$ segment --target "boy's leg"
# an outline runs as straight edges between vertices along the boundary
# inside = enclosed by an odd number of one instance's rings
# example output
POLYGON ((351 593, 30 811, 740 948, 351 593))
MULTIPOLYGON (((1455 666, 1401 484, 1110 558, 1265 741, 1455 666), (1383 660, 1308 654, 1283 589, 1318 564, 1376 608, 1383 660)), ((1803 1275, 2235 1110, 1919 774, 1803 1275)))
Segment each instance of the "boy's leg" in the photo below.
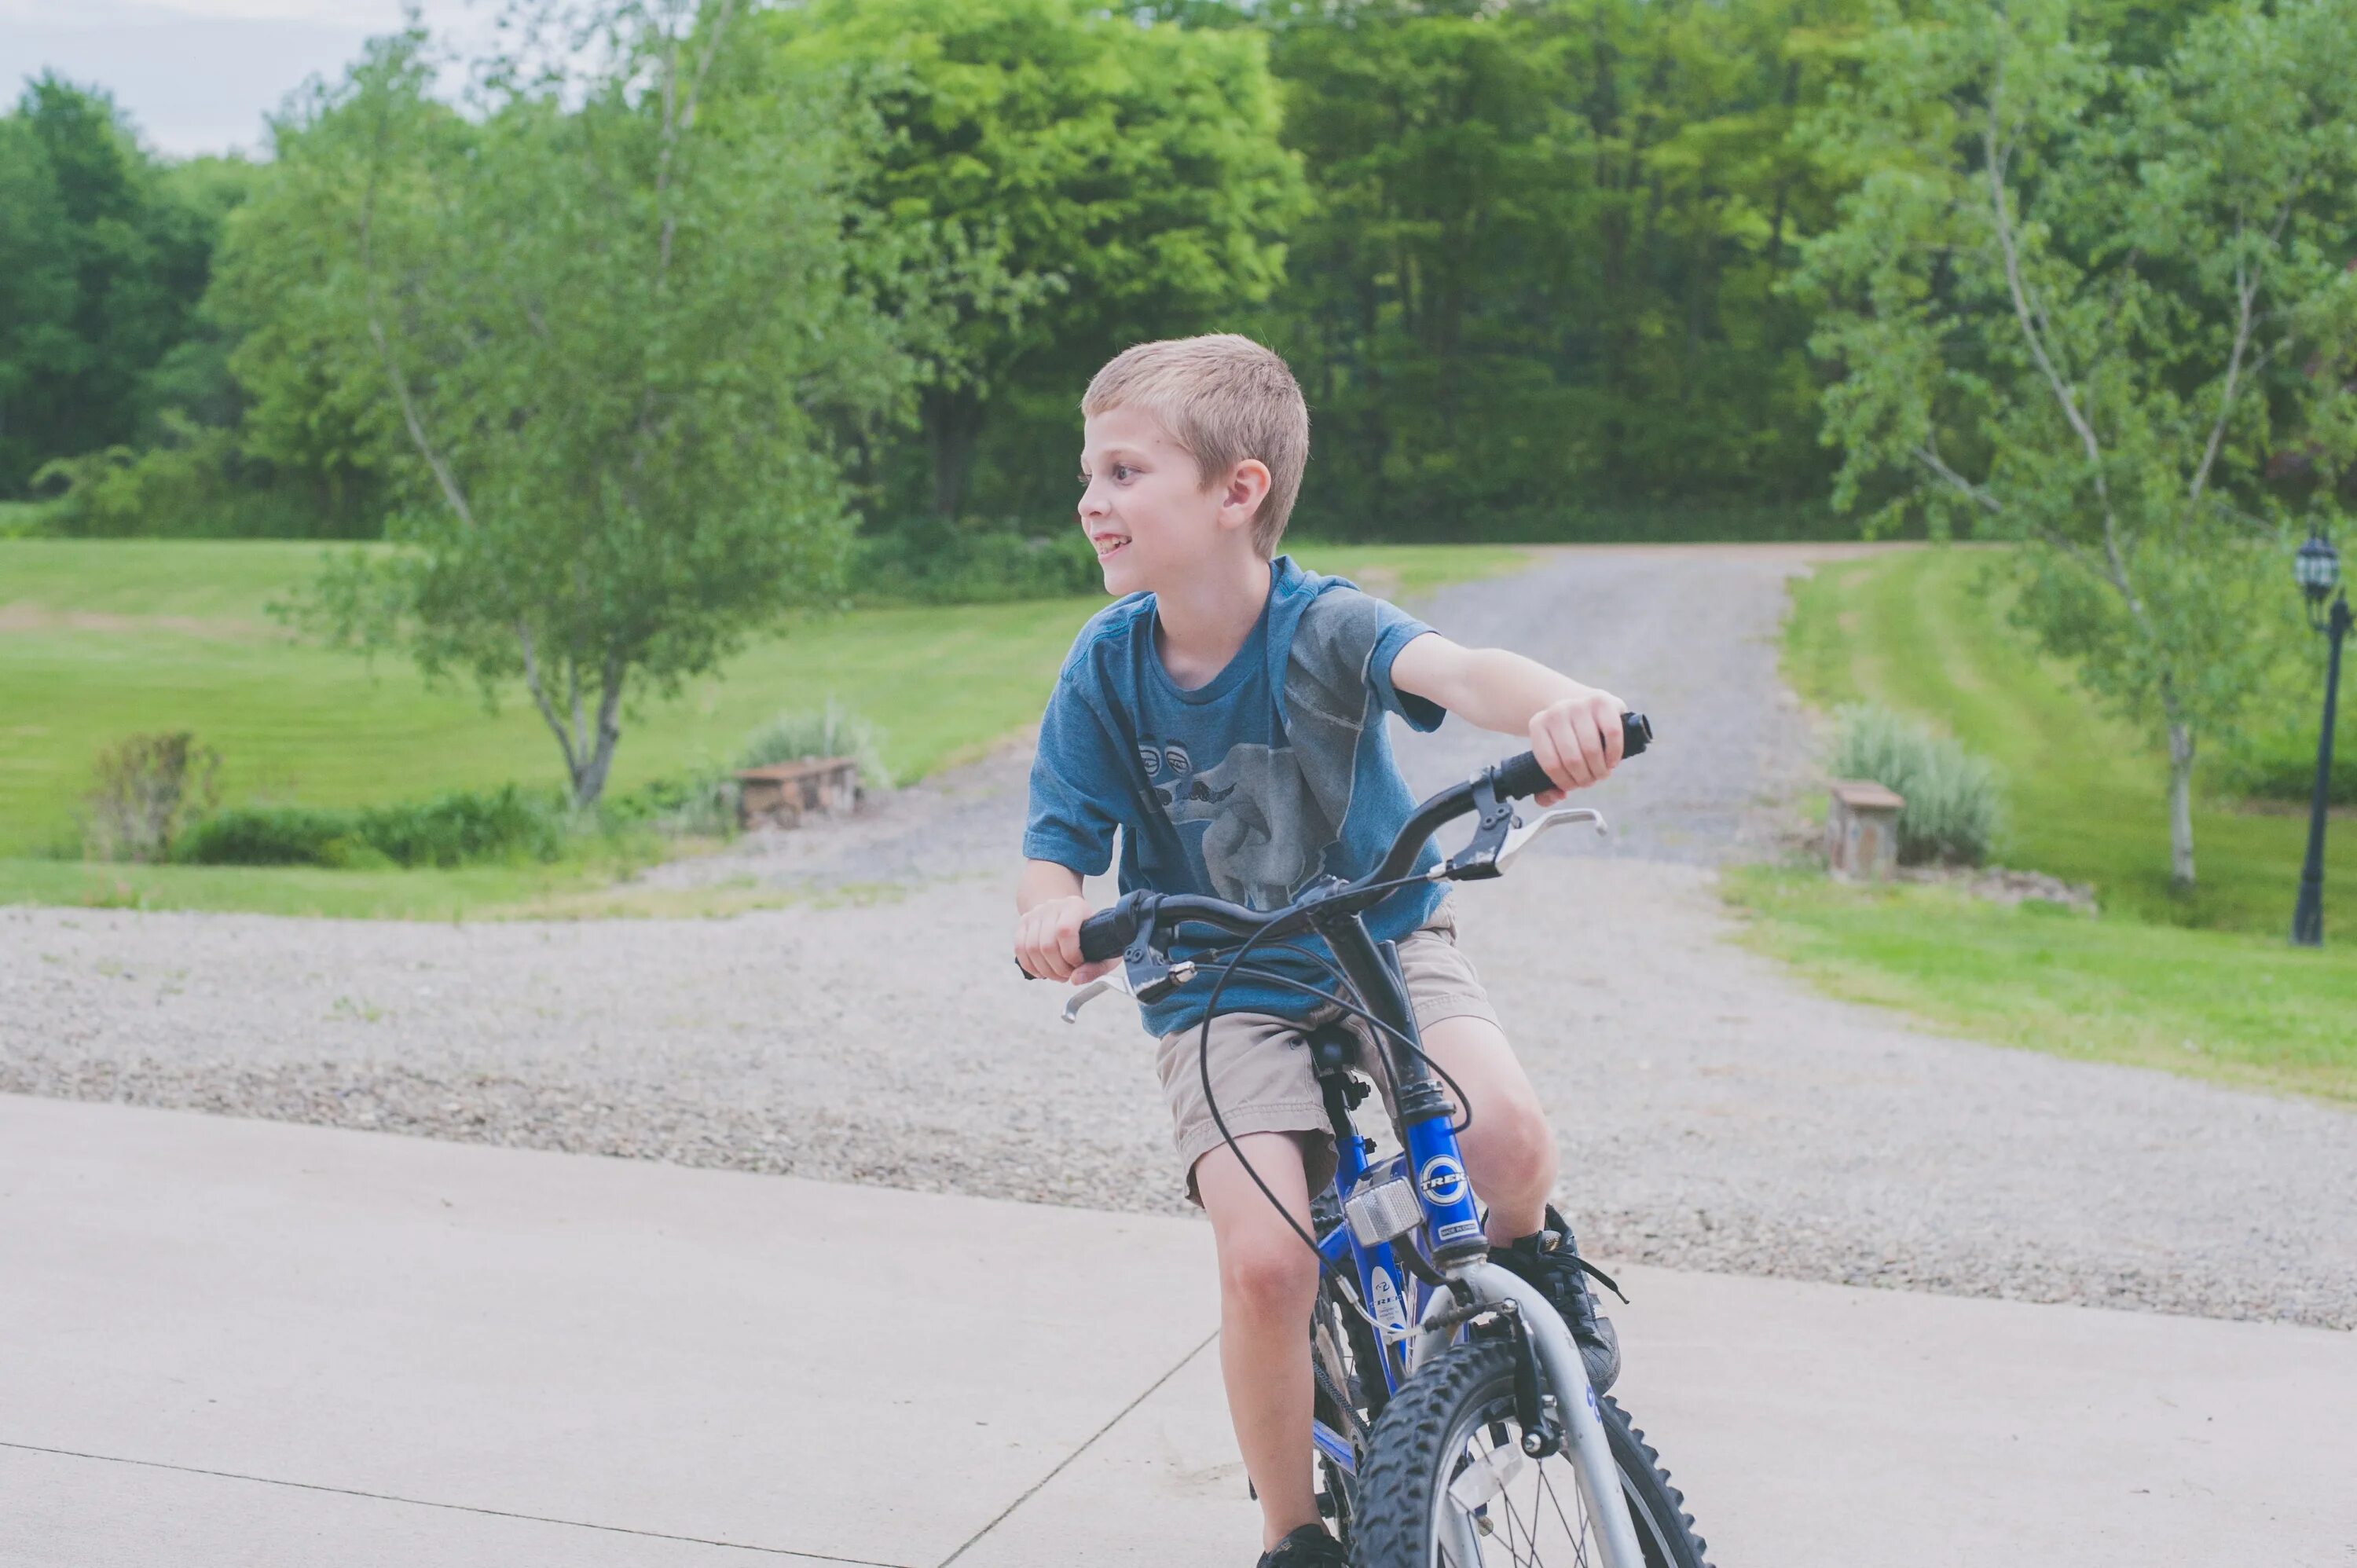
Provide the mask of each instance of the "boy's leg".
MULTIPOLYGON (((1308 1332, 1318 1284, 1317 1261, 1224 1144, 1203 1156, 1192 1168, 1196 1189, 1213 1229, 1219 1262, 1222 1304, 1221 1364, 1234 1431, 1264 1514, 1264 1549, 1272 1548, 1291 1530, 1318 1521, 1312 1484, 1313 1383, 1308 1332)), ((1310 1222, 1305 1151, 1295 1133, 1244 1133, 1235 1140, 1250 1165, 1306 1231, 1310 1222)))
POLYGON ((1419 1027, 1424 1049, 1462 1088, 1471 1120, 1459 1139, 1469 1178, 1489 1209, 1487 1230, 1493 1259, 1537 1286, 1555 1304, 1580 1347, 1592 1383, 1599 1394, 1612 1386, 1620 1367, 1616 1330, 1599 1313, 1577 1262, 1567 1227, 1548 1205, 1559 1170, 1554 1137, 1535 1092, 1501 1029, 1486 1016, 1461 1015, 1436 1019, 1419 1027))
POLYGON ((1559 1171, 1555 1140, 1534 1090, 1501 1030, 1487 1017, 1467 1015, 1438 1019, 1420 1029, 1423 1048, 1463 1090, 1472 1119, 1459 1139, 1469 1177, 1489 1211, 1487 1231, 1491 1243, 1502 1245, 1539 1231, 1559 1171))

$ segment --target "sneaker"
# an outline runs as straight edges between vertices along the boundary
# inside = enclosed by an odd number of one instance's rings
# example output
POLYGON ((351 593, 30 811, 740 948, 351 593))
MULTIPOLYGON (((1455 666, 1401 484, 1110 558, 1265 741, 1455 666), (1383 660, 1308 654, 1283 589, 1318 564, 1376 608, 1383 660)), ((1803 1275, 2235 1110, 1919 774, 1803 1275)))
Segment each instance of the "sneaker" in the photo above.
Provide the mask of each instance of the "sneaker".
POLYGON ((1491 1247, 1489 1258, 1541 1291, 1562 1316, 1580 1349, 1592 1387, 1598 1395, 1609 1390, 1621 1369, 1617 1334, 1609 1319, 1598 1314, 1586 1278, 1591 1268, 1579 1260, 1569 1227, 1552 1205, 1545 1209, 1545 1227, 1541 1231, 1501 1247, 1491 1247))
POLYGON ((1311 1523, 1291 1531, 1272 1550, 1260 1555, 1256 1568, 1348 1568, 1348 1558, 1340 1543, 1320 1524, 1311 1523))

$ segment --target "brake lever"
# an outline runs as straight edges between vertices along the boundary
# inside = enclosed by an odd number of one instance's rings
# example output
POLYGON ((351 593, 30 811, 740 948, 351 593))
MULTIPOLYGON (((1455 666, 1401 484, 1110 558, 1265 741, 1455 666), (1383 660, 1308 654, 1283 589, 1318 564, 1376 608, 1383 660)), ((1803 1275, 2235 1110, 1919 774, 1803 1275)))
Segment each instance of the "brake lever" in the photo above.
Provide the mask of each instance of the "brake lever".
POLYGON ((1069 1024, 1076 1023, 1080 1011, 1096 997, 1108 992, 1116 993, 1135 1002, 1135 994, 1120 972, 1116 971, 1097 977, 1076 988, 1062 1009, 1062 1020, 1069 1024))
POLYGON ((1609 832, 1609 826, 1601 812, 1590 808, 1559 808, 1549 811, 1532 822, 1524 823, 1518 818, 1513 828, 1504 835, 1503 843, 1495 854, 1494 868, 1501 873, 1535 839, 1555 828, 1582 822, 1593 822, 1598 836, 1609 832))

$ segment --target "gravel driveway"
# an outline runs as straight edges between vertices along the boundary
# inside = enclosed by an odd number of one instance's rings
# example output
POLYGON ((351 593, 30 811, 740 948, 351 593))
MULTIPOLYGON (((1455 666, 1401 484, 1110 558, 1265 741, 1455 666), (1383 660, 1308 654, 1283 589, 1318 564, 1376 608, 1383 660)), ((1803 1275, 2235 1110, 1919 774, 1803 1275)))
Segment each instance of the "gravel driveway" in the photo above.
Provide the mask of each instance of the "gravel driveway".
MULTIPOLYGON (((1573 1215, 1591 1252, 1687 1267, 2357 1327, 2357 1122, 2342 1112, 2151 1073, 1956 1042, 1813 993, 1733 942, 1710 865, 1772 841, 1808 762, 1805 733, 1772 658, 1785 579, 1811 553, 1774 548, 1565 551, 1515 579, 1449 589, 1420 607, 1444 631, 1518 647, 1611 686, 1657 717, 1663 745, 1596 795, 1620 830, 1610 842, 1560 834, 1503 881, 1461 890, 1465 938, 1558 1123, 1573 1215)), ((1048 988, 1017 982, 1006 960, 1007 881, 1027 760, 1017 749, 910 791, 860 820, 663 869, 667 880, 750 876, 809 889, 796 907, 717 920, 435 926, 100 911, 0 909, 0 1088, 1121 1208, 1180 1207, 1146 1040, 1111 1003, 1067 1029, 1048 988)), ((1454 725, 1408 746, 1410 774, 1431 786, 1515 747, 1454 725)))

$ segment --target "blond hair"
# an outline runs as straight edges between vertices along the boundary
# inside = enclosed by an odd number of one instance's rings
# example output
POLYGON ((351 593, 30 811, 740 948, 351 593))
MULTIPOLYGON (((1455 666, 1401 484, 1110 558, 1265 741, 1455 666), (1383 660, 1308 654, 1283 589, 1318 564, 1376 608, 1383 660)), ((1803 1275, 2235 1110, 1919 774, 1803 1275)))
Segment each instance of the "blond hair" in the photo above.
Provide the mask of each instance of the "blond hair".
POLYGON ((1095 373, 1082 401, 1084 418, 1128 406, 1151 417, 1196 460, 1203 483, 1211 484, 1244 458, 1256 458, 1269 470, 1271 484, 1253 520, 1253 542, 1263 558, 1272 557, 1296 501, 1309 452, 1309 420, 1302 392, 1283 358, 1241 334, 1215 334, 1138 344, 1122 352, 1095 373))

